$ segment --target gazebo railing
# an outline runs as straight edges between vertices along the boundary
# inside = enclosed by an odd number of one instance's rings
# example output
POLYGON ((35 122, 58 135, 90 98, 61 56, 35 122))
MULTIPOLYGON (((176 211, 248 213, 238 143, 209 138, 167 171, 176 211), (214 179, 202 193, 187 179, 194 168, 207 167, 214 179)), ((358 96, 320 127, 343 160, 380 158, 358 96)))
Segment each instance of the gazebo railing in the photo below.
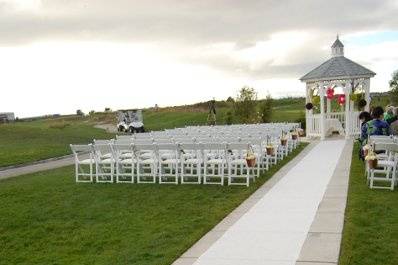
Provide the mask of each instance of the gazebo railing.
POLYGON ((307 124, 306 128, 306 132, 308 136, 312 137, 316 137, 321 136, 321 115, 319 114, 313 114, 311 115, 307 115, 306 120, 306 124, 307 124))
POLYGON ((340 123, 344 126, 345 126, 345 112, 331 112, 329 113, 325 113, 326 119, 335 119, 339 120, 340 123))
POLYGON ((359 120, 359 116, 360 112, 358 111, 354 112, 349 112, 349 124, 350 122, 349 131, 349 136, 355 137, 360 135, 361 131, 361 121, 359 120))
MULTIPOLYGON (((341 112, 325 113, 325 133, 329 133, 331 129, 337 130, 338 128, 336 126, 329 128, 332 124, 336 124, 336 122, 331 122, 331 120, 338 120, 345 130, 340 133, 346 134, 350 137, 355 137, 361 134, 361 125, 360 121, 358 117, 360 112, 356 111, 354 112, 349 112, 348 115, 349 115, 347 120, 349 124, 346 123, 346 119, 345 112, 341 112), (348 128, 346 127, 348 124, 348 128)), ((321 128, 321 114, 308 114, 306 118, 306 122, 307 126, 306 127, 308 137, 319 137, 322 135, 321 128)))

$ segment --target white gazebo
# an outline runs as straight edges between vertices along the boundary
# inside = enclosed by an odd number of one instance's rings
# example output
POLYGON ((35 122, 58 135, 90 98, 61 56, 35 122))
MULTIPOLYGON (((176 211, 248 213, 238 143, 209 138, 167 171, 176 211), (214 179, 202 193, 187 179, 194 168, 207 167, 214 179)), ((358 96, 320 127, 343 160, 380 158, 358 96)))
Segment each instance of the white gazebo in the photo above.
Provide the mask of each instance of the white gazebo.
POLYGON ((366 106, 363 108, 368 111, 370 102, 370 80, 376 73, 344 57, 344 46, 338 37, 331 47, 331 58, 299 79, 306 84, 306 103, 314 103, 312 100, 319 97, 319 110, 315 114, 314 109, 306 110, 306 132, 309 137, 319 137, 323 140, 327 136, 336 131, 348 138, 358 135, 360 132, 360 122, 358 118, 359 112, 350 96, 354 94, 366 100, 366 106), (341 105, 339 113, 338 111, 331 112, 332 100, 332 96, 326 97, 328 92, 332 93, 337 90, 341 90, 340 97, 345 102, 341 105))

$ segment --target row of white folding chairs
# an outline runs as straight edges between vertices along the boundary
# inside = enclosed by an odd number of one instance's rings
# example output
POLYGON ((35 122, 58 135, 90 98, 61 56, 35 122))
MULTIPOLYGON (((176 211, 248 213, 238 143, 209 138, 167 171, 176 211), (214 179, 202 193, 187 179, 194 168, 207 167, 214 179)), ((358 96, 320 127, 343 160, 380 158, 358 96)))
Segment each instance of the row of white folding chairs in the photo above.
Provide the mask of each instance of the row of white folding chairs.
POLYGON ((254 139, 250 138, 223 138, 199 138, 198 139, 192 138, 170 139, 166 138, 156 139, 148 138, 150 139, 138 139, 140 140, 129 138, 120 138, 113 141, 105 140, 94 140, 94 143, 100 144, 109 143, 123 143, 146 144, 167 144, 190 143, 226 143, 230 142, 249 143, 253 144, 255 146, 260 157, 261 152, 265 152, 265 143, 272 143, 275 148, 275 152, 274 156, 267 157, 263 159, 268 161, 262 161, 260 164, 261 169, 268 170, 269 163, 276 164, 278 160, 281 160, 291 152, 297 147, 298 140, 289 139, 286 146, 281 145, 279 138, 254 139))
POLYGON ((124 136, 125 137, 119 137, 115 140, 116 144, 118 142, 130 141, 135 144, 148 144, 155 143, 159 144, 174 143, 213 143, 236 142, 251 143, 260 147, 265 151, 264 145, 267 143, 272 143, 277 151, 275 155, 275 159, 271 158, 276 165, 277 160, 280 160, 291 152, 297 147, 298 139, 296 140, 288 139, 286 147, 281 145, 279 137, 270 137, 269 135, 265 135, 257 138, 245 137, 217 137, 209 138, 205 137, 181 138, 160 138, 136 139, 124 136))
POLYGON ((387 189, 394 190, 394 188, 397 184, 397 180, 398 148, 398 142, 395 137, 387 136, 371 136, 369 140, 371 148, 377 153, 377 168, 370 168, 368 163, 366 163, 366 172, 367 180, 368 184, 371 189, 387 189), (384 185, 379 185, 379 183, 386 183, 387 182, 388 186, 384 185))
POLYGON ((134 183, 135 177, 138 183, 149 182, 154 183, 158 177, 160 183, 167 183, 169 179, 174 177, 172 182, 177 184, 180 177, 182 183, 200 183, 203 178, 203 184, 224 184, 224 179, 228 179, 228 184, 233 185, 236 178, 246 178, 245 185, 249 185, 249 180, 259 176, 260 168, 260 161, 261 157, 257 157, 258 161, 255 168, 248 168, 244 155, 248 145, 243 143, 217 144, 212 143, 204 144, 185 144, 185 146, 172 144, 161 145, 151 144, 145 145, 109 144, 79 145, 71 145, 71 149, 75 155, 75 173, 77 182, 93 182, 93 176, 97 182, 113 182, 116 175, 116 182, 127 182, 134 183), (85 172, 82 167, 85 165, 89 166, 89 173, 85 172), (87 158, 81 159, 81 153, 86 153, 87 158), (191 150, 184 154, 181 149, 191 150), (194 182, 187 179, 197 178, 194 182), (229 149, 233 153, 228 153, 229 149), (125 180, 128 175, 130 178, 125 180), (129 168, 131 170, 126 173, 129 168))

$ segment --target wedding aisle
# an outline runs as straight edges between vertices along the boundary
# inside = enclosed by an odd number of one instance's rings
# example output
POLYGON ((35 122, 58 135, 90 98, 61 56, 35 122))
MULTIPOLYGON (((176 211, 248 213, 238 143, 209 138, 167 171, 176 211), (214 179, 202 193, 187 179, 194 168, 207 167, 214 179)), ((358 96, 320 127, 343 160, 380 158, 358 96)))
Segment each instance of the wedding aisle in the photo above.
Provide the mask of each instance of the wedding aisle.
POLYGON ((320 141, 306 156, 287 172, 285 176, 250 209, 238 220, 212 245, 196 260, 195 265, 257 265, 261 264, 272 265, 294 265, 297 260, 327 186, 333 174, 346 142, 345 140, 320 141))

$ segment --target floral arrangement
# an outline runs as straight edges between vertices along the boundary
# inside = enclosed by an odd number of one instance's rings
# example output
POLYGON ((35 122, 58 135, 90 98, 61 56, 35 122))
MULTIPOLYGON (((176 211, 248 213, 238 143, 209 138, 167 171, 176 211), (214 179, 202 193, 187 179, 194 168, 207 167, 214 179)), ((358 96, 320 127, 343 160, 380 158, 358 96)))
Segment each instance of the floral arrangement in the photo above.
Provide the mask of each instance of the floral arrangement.
POLYGON ((250 145, 248 151, 247 149, 246 158, 247 166, 250 167, 254 167, 256 162, 256 158, 252 149, 250 145))
POLYGON ((295 131, 291 132, 292 141, 293 140, 297 140, 298 136, 298 132, 296 131, 295 131))
POLYGON ((373 169, 377 167, 377 161, 378 163, 377 157, 376 155, 371 147, 369 147, 367 154, 365 157, 365 159, 368 163, 370 169, 373 169))
POLYGON ((266 151, 267 155, 272 156, 276 155, 275 154, 275 150, 274 146, 270 141, 270 137, 268 136, 267 135, 266 151))
POLYGON ((280 140, 281 140, 281 144, 282 146, 286 146, 287 142, 287 139, 286 134, 283 130, 282 133, 280 140))

